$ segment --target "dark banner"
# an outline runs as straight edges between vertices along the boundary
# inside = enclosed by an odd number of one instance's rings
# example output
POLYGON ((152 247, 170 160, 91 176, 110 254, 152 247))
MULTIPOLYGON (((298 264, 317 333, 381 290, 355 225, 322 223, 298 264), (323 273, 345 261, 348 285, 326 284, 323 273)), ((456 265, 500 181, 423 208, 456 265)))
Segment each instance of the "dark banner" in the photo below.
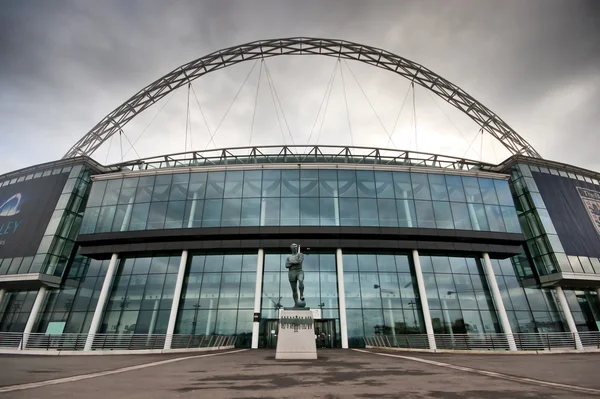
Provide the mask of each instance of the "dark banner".
POLYGON ((600 186, 577 180, 539 172, 533 172, 533 176, 557 232, 566 254, 579 256, 600 257, 600 186))
POLYGON ((46 228, 68 177, 68 173, 63 173, 21 182, 0 188, 0 258, 22 257, 35 255, 46 228))

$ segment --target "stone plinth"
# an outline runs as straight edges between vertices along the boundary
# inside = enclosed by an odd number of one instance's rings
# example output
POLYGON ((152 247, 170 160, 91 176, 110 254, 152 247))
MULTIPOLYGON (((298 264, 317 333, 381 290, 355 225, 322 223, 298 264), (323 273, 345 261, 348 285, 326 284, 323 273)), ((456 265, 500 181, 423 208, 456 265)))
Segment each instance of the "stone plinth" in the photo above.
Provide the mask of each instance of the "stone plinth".
POLYGON ((279 328, 276 352, 276 359, 281 360, 292 360, 317 359, 313 314, 309 308, 293 308, 281 310, 279 322, 279 328))

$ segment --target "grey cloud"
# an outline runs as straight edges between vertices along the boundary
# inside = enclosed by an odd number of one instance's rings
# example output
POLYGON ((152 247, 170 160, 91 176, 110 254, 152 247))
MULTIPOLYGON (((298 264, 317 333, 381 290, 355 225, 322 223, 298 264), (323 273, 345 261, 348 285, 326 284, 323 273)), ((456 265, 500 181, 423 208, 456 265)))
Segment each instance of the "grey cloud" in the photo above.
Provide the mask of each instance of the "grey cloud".
MULTIPOLYGON (((0 172, 58 158, 101 118, 141 88, 181 64, 218 49, 258 39, 301 35, 340 38, 380 47, 420 63, 459 85, 502 117, 546 157, 599 170, 595 149, 599 141, 596 110, 600 108, 600 48, 599 5, 593 1, 430 1, 408 2, 382 1, 251 1, 162 2, 139 0, 126 2, 18 1, 6 2, 0 17, 0 112, 3 161, 0 172)), ((334 60, 268 60, 291 129, 299 140, 308 138, 334 60)), ((186 92, 178 93, 136 146, 142 156, 183 150, 184 142, 186 92)), ((211 126, 214 130, 251 65, 242 65, 221 71, 193 84, 211 126)), ((364 65, 351 65, 389 130, 409 83, 364 65)), ((420 128, 440 131, 451 138, 437 150, 452 151, 460 157, 477 131, 469 121, 442 104, 466 138, 462 138, 424 91, 419 88, 417 108, 420 128), (461 143, 460 154, 453 149, 461 143)), ((247 145, 256 79, 251 79, 215 139, 218 145, 247 145)), ((355 86, 351 97, 353 128, 360 144, 386 145, 388 138, 355 86)), ((320 141, 349 143, 346 118, 338 82, 320 141)), ((282 141, 268 92, 262 88, 254 135, 255 143, 282 141)), ((156 113, 158 104, 130 122, 125 131, 133 142, 156 113)), ((208 138, 196 105, 192 114, 194 142, 203 149, 208 138)), ((109 162, 119 160, 119 138, 113 140, 109 162)), ((419 138, 424 150, 435 149, 437 138, 419 138)), ((403 130, 410 130, 409 108, 403 111, 403 130)), ((394 140, 407 146, 412 138, 394 136, 394 140)), ((108 144, 95 155, 104 163, 108 144)), ((499 145, 484 149, 484 154, 503 151, 499 145)), ((477 158, 478 145, 477 141, 467 155, 477 158)), ((345 76, 349 88, 354 84, 349 76, 345 76)))

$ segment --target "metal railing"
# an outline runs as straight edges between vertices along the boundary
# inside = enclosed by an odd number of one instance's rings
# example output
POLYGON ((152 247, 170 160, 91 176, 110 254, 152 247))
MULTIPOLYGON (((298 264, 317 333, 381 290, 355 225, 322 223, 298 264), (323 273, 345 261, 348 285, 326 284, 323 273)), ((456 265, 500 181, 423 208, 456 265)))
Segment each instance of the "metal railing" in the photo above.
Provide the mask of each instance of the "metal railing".
MULTIPOLYGON (((88 333, 67 333, 55 335, 40 333, 32 333, 28 334, 18 333, 0 332, 0 348, 51 350, 63 350, 80 351, 84 349, 88 337, 88 333)), ((163 350, 167 338, 167 334, 95 334, 91 350, 163 350)), ((238 337, 222 335, 199 335, 173 334, 172 338, 171 349, 213 348, 235 346, 238 337)))
MULTIPOLYGON (((518 350, 525 351, 576 350, 578 338, 584 349, 600 349, 600 332, 593 332, 580 332, 576 334, 568 332, 528 333, 514 333, 513 336, 518 350)), ((434 334, 437 349, 458 350, 509 350, 507 335, 502 333, 488 333, 486 334, 434 334)), ((418 349, 430 349, 427 334, 388 334, 384 335, 367 336, 363 337, 365 346, 370 347, 418 349)))

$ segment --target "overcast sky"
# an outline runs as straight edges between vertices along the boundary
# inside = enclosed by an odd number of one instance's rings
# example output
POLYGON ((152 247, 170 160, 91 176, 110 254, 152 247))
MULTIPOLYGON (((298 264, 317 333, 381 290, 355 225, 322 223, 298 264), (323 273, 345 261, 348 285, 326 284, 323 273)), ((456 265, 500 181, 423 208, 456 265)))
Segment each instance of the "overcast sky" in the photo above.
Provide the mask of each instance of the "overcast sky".
MULTIPOLYGON (((423 65, 456 84, 496 113, 546 158, 600 171, 600 115, 600 2, 594 0, 400 1, 141 1, 2 1, 0 8, 0 173, 60 158, 69 148, 101 119, 143 87, 182 64, 219 49, 259 39, 300 36, 342 39, 382 48, 423 65)), ((482 145, 477 125, 423 88, 410 92, 410 83, 397 75, 356 62, 340 62, 328 57, 277 57, 260 64, 244 63, 204 76, 193 83, 194 92, 182 88, 141 114, 125 127, 126 138, 115 137, 92 155, 102 164, 165 153, 217 147, 291 143, 285 120, 296 144, 337 144, 392 147, 461 156, 498 163, 510 154, 485 134, 482 145), (214 132, 239 89, 240 93, 216 134, 213 143, 209 143, 209 132, 214 132), (285 119, 275 113, 272 92, 279 96, 285 119), (330 78, 335 74, 329 95, 325 96, 330 78), (127 140, 134 142, 136 151, 129 151, 127 140), (328 112, 318 113, 324 99, 328 112), (188 91, 190 123, 186 125, 188 91), (266 78, 267 67, 273 83, 266 78)))

